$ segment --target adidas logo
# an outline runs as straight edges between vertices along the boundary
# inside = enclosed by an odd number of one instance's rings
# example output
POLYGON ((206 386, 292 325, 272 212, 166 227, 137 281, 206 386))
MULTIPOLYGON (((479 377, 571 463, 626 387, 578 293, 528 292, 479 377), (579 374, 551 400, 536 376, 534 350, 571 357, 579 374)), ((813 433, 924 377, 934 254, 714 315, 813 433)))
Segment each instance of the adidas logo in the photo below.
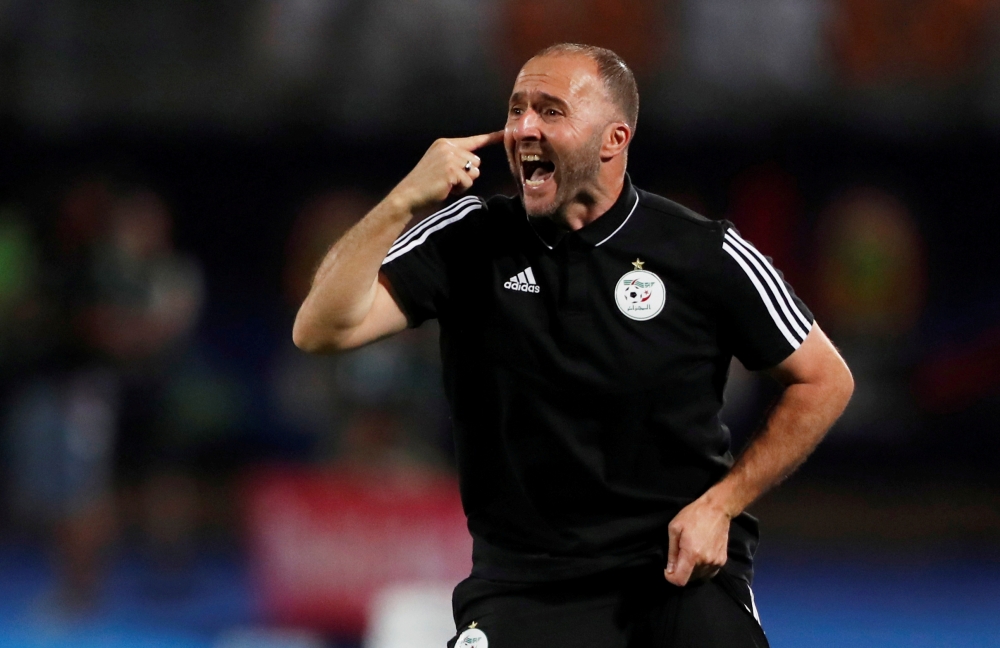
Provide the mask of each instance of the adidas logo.
POLYGON ((512 277, 503 284, 504 288, 516 291, 534 293, 540 293, 540 288, 536 283, 531 267, 529 266, 523 271, 512 277))

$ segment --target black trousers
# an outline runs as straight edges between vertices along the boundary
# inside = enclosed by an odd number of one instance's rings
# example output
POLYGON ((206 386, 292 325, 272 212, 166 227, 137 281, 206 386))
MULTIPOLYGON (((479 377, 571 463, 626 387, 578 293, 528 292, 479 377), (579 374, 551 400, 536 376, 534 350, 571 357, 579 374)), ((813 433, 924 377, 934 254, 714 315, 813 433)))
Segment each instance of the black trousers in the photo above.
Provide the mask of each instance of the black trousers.
POLYGON ((756 617, 756 610, 748 583, 722 571, 715 578, 679 588, 666 582, 661 569, 642 568, 626 570, 577 580, 530 584, 499 582, 470 577, 460 583, 453 593, 453 610, 458 632, 448 644, 448 648, 548 648, 555 646, 583 648, 768 648, 768 642, 756 617))

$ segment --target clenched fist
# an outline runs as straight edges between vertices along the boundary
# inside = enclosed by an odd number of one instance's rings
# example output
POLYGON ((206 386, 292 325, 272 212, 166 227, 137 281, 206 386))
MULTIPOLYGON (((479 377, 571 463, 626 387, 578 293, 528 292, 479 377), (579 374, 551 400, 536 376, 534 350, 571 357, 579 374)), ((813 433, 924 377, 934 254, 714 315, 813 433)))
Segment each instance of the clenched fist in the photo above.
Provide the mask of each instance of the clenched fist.
POLYGON ((473 151, 487 145, 503 142, 504 130, 491 133, 463 138, 447 139, 440 139, 434 142, 414 168, 391 192, 390 196, 406 209, 412 211, 442 202, 451 194, 461 193, 469 189, 480 174, 480 159, 473 151))
POLYGON ((727 552, 730 517, 725 511, 713 505, 703 498, 699 498, 680 511, 670 523, 668 529, 669 538, 668 563, 664 574, 667 581, 678 586, 685 586, 692 580, 713 578, 727 562, 728 556, 727 552))

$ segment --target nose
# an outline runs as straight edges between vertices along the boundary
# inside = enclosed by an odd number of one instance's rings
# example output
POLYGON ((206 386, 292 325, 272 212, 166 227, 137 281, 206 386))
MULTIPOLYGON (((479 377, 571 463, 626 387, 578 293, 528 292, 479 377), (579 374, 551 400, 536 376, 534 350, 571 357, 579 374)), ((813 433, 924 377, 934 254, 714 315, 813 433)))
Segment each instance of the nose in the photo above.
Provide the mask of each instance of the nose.
POLYGON ((540 123, 540 119, 538 115, 535 111, 529 109, 525 111, 514 125, 513 134, 514 139, 518 141, 527 140, 536 140, 541 139, 541 133, 539 127, 540 123))

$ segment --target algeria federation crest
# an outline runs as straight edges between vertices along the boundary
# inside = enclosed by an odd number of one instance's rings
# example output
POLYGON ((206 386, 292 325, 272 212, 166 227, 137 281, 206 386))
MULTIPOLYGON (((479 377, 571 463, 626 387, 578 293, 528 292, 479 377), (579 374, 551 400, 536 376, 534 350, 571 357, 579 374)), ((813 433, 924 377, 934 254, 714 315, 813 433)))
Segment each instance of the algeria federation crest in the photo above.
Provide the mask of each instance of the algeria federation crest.
POLYGON ((455 644, 455 648, 488 648, 488 639, 483 631, 475 627, 475 622, 469 628, 463 631, 458 637, 455 644))
POLYGON ((634 269, 621 277, 615 286, 615 298, 618 307, 623 314, 633 320, 644 321, 651 319, 661 312, 665 303, 666 293, 665 287, 662 281, 656 274, 642 269, 644 262, 638 259, 633 262, 634 269))

